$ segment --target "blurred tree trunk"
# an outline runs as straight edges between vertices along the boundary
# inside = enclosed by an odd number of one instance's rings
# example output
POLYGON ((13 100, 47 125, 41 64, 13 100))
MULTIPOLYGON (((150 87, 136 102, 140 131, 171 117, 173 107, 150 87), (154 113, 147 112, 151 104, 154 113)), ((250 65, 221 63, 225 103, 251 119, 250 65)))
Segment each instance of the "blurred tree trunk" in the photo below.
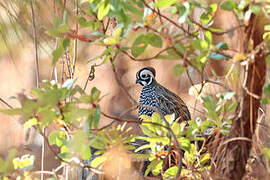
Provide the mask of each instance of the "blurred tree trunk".
POLYGON ((246 172, 246 165, 252 146, 252 137, 255 131, 256 126, 256 122, 258 118, 258 112, 260 105, 260 101, 265 80, 266 74, 266 63, 265 61, 266 55, 264 51, 264 48, 262 36, 264 31, 264 26, 266 22, 262 16, 258 16, 252 15, 250 19, 249 24, 245 29, 245 33, 244 54, 254 53, 254 59, 251 59, 245 67, 244 75, 244 79, 242 91, 242 98, 240 104, 239 113, 233 122, 232 127, 231 133, 227 139, 227 143, 222 147, 218 155, 217 161, 217 165, 216 174, 219 178, 224 179, 242 179, 246 172), (255 52, 254 48, 249 48, 252 43, 259 49, 255 52))

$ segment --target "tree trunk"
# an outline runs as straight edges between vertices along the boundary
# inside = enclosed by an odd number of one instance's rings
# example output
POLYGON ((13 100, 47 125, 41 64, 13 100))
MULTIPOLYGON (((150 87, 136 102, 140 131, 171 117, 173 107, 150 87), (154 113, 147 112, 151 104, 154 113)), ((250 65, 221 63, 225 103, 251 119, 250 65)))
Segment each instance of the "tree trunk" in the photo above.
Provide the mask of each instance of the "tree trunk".
POLYGON ((239 114, 233 122, 231 132, 226 142, 220 151, 217 160, 217 166, 215 172, 219 179, 242 179, 245 174, 246 170, 246 165, 252 146, 252 137, 254 133, 256 127, 256 123, 258 116, 258 110, 260 106, 260 101, 265 80, 266 72, 266 64, 265 60, 266 56, 264 50, 265 45, 262 45, 263 40, 262 38, 263 32, 264 22, 261 23, 264 19, 259 16, 252 15, 249 24, 245 30, 246 38, 245 37, 244 49, 247 50, 243 53, 248 54, 253 53, 248 50, 251 42, 253 41, 255 47, 260 48, 256 51, 254 50, 254 58, 248 61, 248 63, 245 67, 244 78, 242 93, 242 98, 240 103, 239 114))

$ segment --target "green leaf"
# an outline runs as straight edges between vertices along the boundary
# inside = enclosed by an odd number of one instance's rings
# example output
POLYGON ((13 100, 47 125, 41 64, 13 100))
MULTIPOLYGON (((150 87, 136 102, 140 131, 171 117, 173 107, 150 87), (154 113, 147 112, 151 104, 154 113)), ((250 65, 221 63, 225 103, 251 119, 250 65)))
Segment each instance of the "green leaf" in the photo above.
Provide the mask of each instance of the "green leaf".
POLYGON ((181 66, 183 65, 178 64, 173 67, 173 71, 176 77, 182 76, 181 75, 184 71, 185 73, 186 68, 185 70, 185 67, 181 66))
POLYGON ((34 159, 35 159, 34 155, 33 155, 25 154, 27 155, 23 155, 20 159, 19 157, 13 159, 13 161, 14 169, 29 170, 33 168, 34 164, 34 159))
POLYGON ((216 12, 216 11, 218 7, 219 6, 215 3, 213 4, 211 4, 207 9, 209 13, 211 13, 216 12))
POLYGON ((89 145, 94 148, 96 149, 103 150, 106 146, 103 141, 99 138, 98 137, 94 137, 94 138, 90 140, 89 145))
POLYGON ((105 38, 103 41, 105 45, 114 45, 119 43, 119 41, 113 37, 107 37, 109 38, 105 38))
POLYGON ((0 109, 0 112, 7 115, 21 115, 23 112, 21 108, 14 108, 12 109, 0 109))
POLYGON ((231 11, 235 9, 236 7, 237 9, 237 3, 236 2, 232 0, 227 0, 229 1, 226 1, 221 4, 221 8, 224 10, 231 11))
POLYGON ((209 31, 205 31, 205 36, 204 34, 205 38, 205 39, 209 45, 212 44, 212 33, 209 31))
POLYGON ((55 66, 59 58, 63 55, 64 51, 64 48, 61 46, 59 47, 52 52, 53 57, 52 66, 55 66))
POLYGON ((98 126, 100 118, 101 113, 100 106, 98 106, 95 108, 90 109, 89 113, 88 113, 89 115, 87 120, 89 124, 89 128, 95 127, 93 128, 98 128, 98 126))
POLYGON ((211 27, 209 27, 208 30, 212 32, 224 33, 225 31, 224 30, 211 27))
POLYGON ((266 84, 263 89, 265 94, 269 97, 270 97, 270 84, 266 84))
POLYGON ((161 8, 165 8, 170 6, 177 2, 177 0, 158 0, 155 4, 156 7, 161 8))
POLYGON ((238 102, 235 102, 231 104, 228 109, 228 112, 232 112, 233 111, 237 108, 238 102))
POLYGON ((228 57, 225 56, 219 53, 215 52, 211 52, 209 56, 209 58, 210 58, 217 61, 224 60, 228 60, 228 57))
POLYGON ((179 4, 177 7, 177 11, 178 9, 179 15, 178 22, 181 24, 186 23, 187 19, 188 21, 188 17, 190 14, 191 10, 190 6, 190 2, 188 1, 183 2, 180 6, 179 4))
POLYGON ((269 161, 270 159, 270 149, 268 148, 263 148, 263 153, 267 160, 269 161))
POLYGON ((228 50, 229 49, 227 43, 222 42, 218 43, 216 46, 215 44, 215 49, 220 50, 228 50))
POLYGON ((102 155, 97 157, 91 162, 91 166, 94 168, 96 168, 100 165, 107 160, 107 159, 106 155, 102 155))
POLYGON ((151 123, 143 123, 141 126, 142 132, 146 135, 152 137, 150 136, 155 136, 156 135, 154 131, 154 127, 149 124, 151 123))
POLYGON ((55 111, 48 109, 42 109, 39 113, 41 122, 40 125, 42 129, 44 126, 46 126, 52 122, 56 117, 57 116, 55 111))
POLYGON ((191 146, 191 144, 189 140, 184 137, 179 137, 181 138, 178 138, 180 148, 184 150, 185 151, 189 151, 191 146))
POLYGON ((80 154, 83 160, 89 160, 91 156, 91 151, 90 147, 86 144, 84 144, 82 150, 81 148, 80 154))
POLYGON ((150 33, 146 35, 148 39, 149 44, 154 47, 161 48, 162 46, 162 40, 160 36, 156 34, 152 33, 150 33))
POLYGON ((208 59, 209 51, 202 51, 204 52, 200 52, 202 53, 198 56, 197 61, 201 63, 201 64, 205 64, 208 59))
POLYGON ((261 10, 261 7, 257 5, 250 5, 249 8, 251 11, 252 12, 255 14, 259 14, 261 10))
POLYGON ((178 168, 177 166, 173 166, 171 167, 165 171, 164 176, 165 178, 174 177, 175 177, 177 172, 178 168))
POLYGON ((143 145, 137 148, 134 152, 136 153, 140 151, 141 150, 146 149, 150 149, 152 146, 150 144, 146 144, 144 145, 143 145))
POLYGON ((180 133, 181 126, 178 122, 174 122, 171 127, 171 128, 176 136, 180 133))
POLYGON ((52 27, 54 28, 49 29, 48 34, 53 37, 59 37, 63 35, 64 33, 68 32, 70 28, 68 24, 62 24, 56 27, 52 27))
POLYGON ((130 154, 130 157, 134 159, 143 160, 145 160, 151 156, 148 154, 136 154, 132 153, 134 154, 130 154))
POLYGON ((95 113, 95 115, 93 121, 94 128, 98 128, 100 118, 101 114, 101 111, 100 106, 97 106, 95 113))
POLYGON ((175 47, 183 56, 185 52, 185 48, 182 43, 178 42, 175 44, 175 47))
POLYGON ((37 110, 38 106, 38 104, 32 100, 28 99, 27 99, 23 102, 22 107, 23 115, 25 119, 27 119, 33 116, 35 111, 37 110))
POLYGON ((12 149, 9 153, 8 157, 6 159, 8 160, 4 161, 1 157, 0 160, 0 175, 2 175, 2 173, 7 174, 13 171, 14 169, 13 164, 13 160, 15 157, 17 153, 17 150, 16 149, 12 149))
POLYGON ((142 54, 145 50, 148 44, 148 39, 145 35, 141 34, 143 35, 139 35, 135 40, 133 43, 131 50, 132 55, 135 57, 137 57, 142 54))
POLYGON ((87 22, 85 18, 81 16, 81 17, 78 18, 78 22, 81 27, 88 27, 88 26, 87 22))
POLYGON ((113 33, 113 37, 116 39, 117 39, 121 36, 123 29, 124 28, 120 26, 116 28, 113 33))
POLYGON ((93 87, 91 91, 92 102, 93 102, 97 101, 101 93, 102 92, 95 87, 93 87))
POLYGON ((168 58, 173 59, 177 59, 181 58, 175 51, 174 49, 170 48, 169 49, 168 47, 167 52, 169 56, 168 58))
POLYGON ((202 13, 202 15, 200 17, 200 22, 204 24, 208 24, 212 19, 212 15, 208 13, 202 13))
POLYGON ((270 101, 270 99, 268 98, 262 98, 261 101, 262 104, 268 104, 270 101))
POLYGON ((48 138, 50 146, 51 145, 58 145, 56 146, 61 147, 64 143, 65 133, 62 131, 56 131, 51 133, 50 133, 48 138))
POLYGON ((160 113, 154 112, 152 116, 152 122, 160 124, 162 124, 162 120, 159 114, 160 113))
POLYGON ((143 17, 143 12, 141 12, 138 8, 137 9, 135 5, 134 7, 134 5, 127 2, 122 2, 123 5, 125 9, 129 10, 129 11, 142 17, 143 17))
POLYGON ((77 130, 71 140, 70 145, 71 145, 71 149, 79 155, 85 160, 89 159, 91 154, 90 151, 90 147, 88 145, 88 135, 84 132, 85 131, 79 130, 78 131, 77 130))
POLYGON ((70 46, 70 39, 69 38, 65 38, 62 42, 62 45, 65 51, 69 51, 68 50, 70 46))
POLYGON ((192 43, 192 45, 195 49, 202 50, 208 49, 208 45, 207 41, 203 40, 195 39, 197 40, 193 40, 192 43))
POLYGON ((102 20, 103 18, 103 17, 107 15, 110 9, 111 4, 109 3, 111 2, 105 1, 101 1, 100 5, 99 3, 98 12, 98 20, 102 20))
POLYGON ((212 96, 208 95, 204 97, 202 97, 203 103, 204 108, 206 109, 208 113, 207 115, 213 118, 213 119, 217 119, 217 115, 215 111, 216 109, 216 105, 217 107, 216 101, 212 96))
POLYGON ((38 124, 38 122, 36 118, 31 118, 33 119, 30 119, 24 123, 24 129, 27 129, 37 124, 38 124))
POLYGON ((163 160, 161 160, 153 167, 152 171, 153 175, 159 175, 161 171, 163 163, 163 160))
POLYGON ((207 163, 208 162, 210 158, 210 154, 208 153, 206 153, 202 155, 200 159, 200 163, 203 164, 207 163))
POLYGON ((266 58, 266 62, 268 66, 270 63, 270 56, 269 54, 266 58))
POLYGON ((149 174, 151 170, 155 168, 160 162, 161 161, 163 160, 159 160, 155 159, 147 166, 147 168, 144 175, 145 177, 149 174))

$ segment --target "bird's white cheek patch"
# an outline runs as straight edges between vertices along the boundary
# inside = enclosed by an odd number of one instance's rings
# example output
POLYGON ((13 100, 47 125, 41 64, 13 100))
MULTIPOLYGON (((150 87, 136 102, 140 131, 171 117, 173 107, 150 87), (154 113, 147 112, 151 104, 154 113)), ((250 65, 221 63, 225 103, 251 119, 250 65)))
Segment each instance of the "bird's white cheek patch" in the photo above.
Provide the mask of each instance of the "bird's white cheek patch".
POLYGON ((143 85, 144 86, 148 84, 144 81, 141 81, 141 82, 143 85))

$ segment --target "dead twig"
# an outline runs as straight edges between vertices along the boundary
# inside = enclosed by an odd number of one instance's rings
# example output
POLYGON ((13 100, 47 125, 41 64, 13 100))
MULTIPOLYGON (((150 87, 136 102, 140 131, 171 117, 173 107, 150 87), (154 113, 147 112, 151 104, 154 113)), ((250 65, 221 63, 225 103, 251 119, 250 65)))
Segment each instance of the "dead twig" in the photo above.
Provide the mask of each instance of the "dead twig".
POLYGON ((111 65, 112 71, 113 69, 114 76, 118 84, 127 96, 129 100, 130 100, 133 105, 135 104, 139 104, 137 102, 130 94, 120 79, 116 71, 115 65, 114 64, 112 58, 110 58, 111 65))
POLYGON ((1 98, 0 97, 0 101, 11 109, 13 109, 13 106, 12 106, 4 100, 1 98))
POLYGON ((35 16, 33 4, 33 0, 31 0, 30 3, 31 10, 32 16, 33 33, 34 40, 35 50, 35 63, 36 69, 35 67, 36 75, 36 86, 38 89, 40 80, 39 73, 39 66, 38 53, 38 49, 37 34, 36 29, 35 16))

